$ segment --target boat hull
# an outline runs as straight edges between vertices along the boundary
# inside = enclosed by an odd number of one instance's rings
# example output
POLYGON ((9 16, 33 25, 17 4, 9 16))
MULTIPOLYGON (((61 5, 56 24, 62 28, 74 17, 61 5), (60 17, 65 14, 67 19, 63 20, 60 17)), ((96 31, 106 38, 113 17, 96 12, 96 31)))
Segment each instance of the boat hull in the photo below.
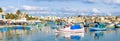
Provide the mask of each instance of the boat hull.
POLYGON ((115 25, 115 28, 120 28, 120 25, 115 25))
POLYGON ((90 28, 90 31, 105 31, 107 29, 105 28, 90 28))
POLYGON ((63 29, 56 31, 59 32, 76 32, 83 33, 84 32, 84 28, 80 28, 82 29, 73 29, 75 30, 67 29, 63 29))

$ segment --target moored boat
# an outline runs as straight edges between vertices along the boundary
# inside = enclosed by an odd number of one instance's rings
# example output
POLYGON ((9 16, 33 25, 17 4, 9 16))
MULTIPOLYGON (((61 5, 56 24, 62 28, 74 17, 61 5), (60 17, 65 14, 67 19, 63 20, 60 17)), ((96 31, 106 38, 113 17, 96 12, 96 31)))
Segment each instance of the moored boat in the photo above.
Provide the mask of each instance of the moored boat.
POLYGON ((94 28, 90 28, 90 31, 105 31, 107 29, 105 28, 98 28, 92 27, 94 28))
POLYGON ((115 28, 115 25, 114 27, 115 24, 108 24, 107 23, 106 28, 115 28))
POLYGON ((107 28, 106 29, 104 24, 98 24, 96 25, 95 26, 95 27, 90 28, 90 31, 105 31, 107 28))
POLYGON ((13 25, 12 30, 23 30, 24 29, 23 26, 19 25, 18 26, 14 26, 13 25))
POLYGON ((120 24, 116 24, 115 27, 116 28, 120 28, 120 24))
POLYGON ((80 25, 75 25, 68 27, 58 30, 58 32, 76 32, 83 33, 84 32, 84 28, 81 28, 80 25))

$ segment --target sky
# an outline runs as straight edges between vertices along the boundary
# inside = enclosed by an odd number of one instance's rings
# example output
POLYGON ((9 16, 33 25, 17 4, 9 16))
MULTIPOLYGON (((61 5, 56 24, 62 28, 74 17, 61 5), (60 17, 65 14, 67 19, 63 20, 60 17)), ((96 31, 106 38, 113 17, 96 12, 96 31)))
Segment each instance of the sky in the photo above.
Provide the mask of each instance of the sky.
POLYGON ((13 13, 17 11, 15 10, 19 10, 17 9, 21 10, 21 11, 33 16, 57 16, 61 17, 70 16, 85 15, 90 15, 88 16, 95 15, 102 15, 115 16, 119 16, 120 14, 119 15, 120 11, 120 0, 0 0, 0 7, 3 8, 4 12, 11 12, 13 13))

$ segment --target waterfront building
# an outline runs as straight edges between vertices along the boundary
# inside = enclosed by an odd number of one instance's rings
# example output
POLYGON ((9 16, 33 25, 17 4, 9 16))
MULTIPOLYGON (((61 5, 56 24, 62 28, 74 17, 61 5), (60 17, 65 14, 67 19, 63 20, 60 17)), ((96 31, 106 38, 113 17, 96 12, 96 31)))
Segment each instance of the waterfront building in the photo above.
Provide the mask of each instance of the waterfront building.
POLYGON ((5 14, 2 12, 0 12, 0 20, 4 20, 5 18, 5 14))

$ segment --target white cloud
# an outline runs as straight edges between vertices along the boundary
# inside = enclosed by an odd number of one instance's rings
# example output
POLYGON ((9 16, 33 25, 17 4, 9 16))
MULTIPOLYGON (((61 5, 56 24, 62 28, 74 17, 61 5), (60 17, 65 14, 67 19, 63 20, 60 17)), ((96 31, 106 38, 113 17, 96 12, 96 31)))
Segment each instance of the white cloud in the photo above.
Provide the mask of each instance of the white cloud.
POLYGON ((65 11, 77 11, 77 9, 75 8, 65 8, 65 11))
POLYGON ((2 8, 4 12, 5 11, 8 9, 4 7, 2 8))
POLYGON ((38 8, 39 7, 28 6, 24 5, 23 8, 23 9, 28 10, 37 10, 38 8))
POLYGON ((85 13, 79 13, 82 15, 88 15, 85 13))
POLYGON ((113 4, 113 0, 102 0, 103 3, 108 4, 113 4))
POLYGON ((90 2, 97 2, 97 0, 87 0, 90 2))
POLYGON ((111 16, 112 14, 113 13, 107 12, 106 15, 111 16))
POLYGON ((11 6, 5 6, 7 7, 3 7, 4 12, 10 12, 14 13, 19 9, 17 7, 11 6))
POLYGON ((55 12, 51 12, 50 8, 46 7, 35 6, 31 6, 26 5, 22 6, 22 9, 26 11, 27 12, 29 13, 27 14, 55 14, 55 12))
POLYGON ((39 12, 37 11, 38 12, 32 11, 30 12, 26 12, 29 14, 50 14, 50 12, 46 11, 39 12))
POLYGON ((13 6, 6 6, 9 8, 16 8, 13 6))
POLYGON ((101 11, 99 9, 95 8, 93 8, 92 11, 94 13, 101 13, 101 11))
POLYGON ((44 7, 32 6, 25 5, 21 7, 26 10, 48 10, 49 8, 48 7, 44 7))
POLYGON ((120 0, 114 0, 114 3, 119 4, 120 4, 120 0))
POLYGON ((109 4, 120 4, 120 0, 102 0, 102 2, 109 4))
POLYGON ((120 0, 85 0, 86 2, 95 3, 100 3, 111 4, 120 4, 120 0))

